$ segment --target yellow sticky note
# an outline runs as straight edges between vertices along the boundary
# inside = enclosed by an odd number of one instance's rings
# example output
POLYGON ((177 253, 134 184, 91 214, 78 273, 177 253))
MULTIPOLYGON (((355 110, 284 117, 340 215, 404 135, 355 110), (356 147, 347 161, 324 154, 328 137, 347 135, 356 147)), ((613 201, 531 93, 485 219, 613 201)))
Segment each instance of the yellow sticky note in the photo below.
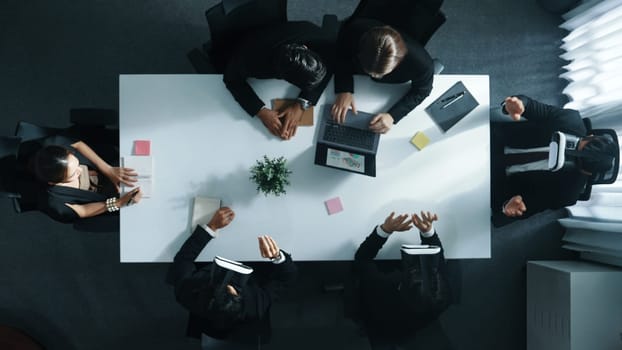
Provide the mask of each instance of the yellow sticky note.
POLYGON ((411 138, 410 142, 416 147, 420 150, 421 150, 429 144, 430 140, 423 132, 418 132, 411 138))

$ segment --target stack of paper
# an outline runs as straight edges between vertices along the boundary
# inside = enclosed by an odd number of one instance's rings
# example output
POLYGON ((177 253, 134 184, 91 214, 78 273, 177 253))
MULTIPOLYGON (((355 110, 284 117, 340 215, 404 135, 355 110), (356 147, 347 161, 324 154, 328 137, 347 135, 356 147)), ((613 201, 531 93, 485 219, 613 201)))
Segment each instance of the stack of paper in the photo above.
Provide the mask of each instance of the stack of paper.
POLYGON ((122 160, 122 166, 126 168, 131 168, 138 174, 137 178, 137 182, 134 183, 134 187, 123 186, 124 193, 130 191, 134 188, 140 187, 143 194, 143 198, 148 198, 152 196, 153 182, 153 158, 150 156, 125 156, 122 160))
POLYGON ((207 197, 195 197, 194 199, 192 219, 191 226, 192 231, 199 224, 208 224, 211 219, 216 212, 221 206, 221 200, 217 198, 207 197))

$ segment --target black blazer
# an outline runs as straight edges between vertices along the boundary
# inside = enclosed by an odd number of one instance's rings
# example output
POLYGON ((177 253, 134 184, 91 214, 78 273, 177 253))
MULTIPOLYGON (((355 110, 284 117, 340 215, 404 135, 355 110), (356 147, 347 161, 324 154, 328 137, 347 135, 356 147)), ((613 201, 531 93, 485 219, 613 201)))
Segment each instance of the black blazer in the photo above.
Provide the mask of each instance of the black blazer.
POLYGON ((255 116, 264 105, 263 101, 259 98, 247 82, 247 78, 274 79, 280 79, 275 69, 274 63, 275 59, 274 54, 281 45, 294 43, 303 44, 320 56, 327 69, 327 74, 323 81, 313 89, 300 92, 299 97, 306 99, 315 105, 332 76, 332 72, 334 43, 331 43, 329 38, 320 28, 309 22, 288 22, 264 28, 248 34, 238 45, 227 64, 223 78, 224 82, 236 100, 249 115, 255 116))
MULTIPOLYGON (((433 60, 424 48, 415 40, 406 33, 399 31, 406 44, 408 53, 393 71, 380 79, 372 79, 381 83, 400 83, 411 82, 411 89, 389 109, 388 113, 390 113, 396 123, 417 106, 430 94, 432 88, 434 69, 433 60)), ((353 79, 354 74, 368 75, 363 70, 357 58, 358 52, 358 44, 362 35, 372 27, 387 25, 379 20, 367 18, 353 18, 345 22, 339 33, 337 45, 338 49, 337 60, 335 72, 335 93, 354 92, 353 79)))
POLYGON ((515 195, 521 195, 528 210, 520 218, 526 218, 538 212, 548 209, 556 209, 575 204, 586 185, 588 177, 577 170, 552 172, 548 171, 540 171, 524 172, 505 177, 505 165, 503 147, 530 148, 548 146, 553 132, 558 131, 579 136, 587 136, 587 130, 579 113, 574 110, 561 108, 541 103, 523 95, 517 95, 523 102, 525 109, 523 116, 528 121, 522 122, 491 123, 492 181, 492 206, 493 216, 502 215, 501 208, 504 202, 515 195))
MULTIPOLYGON (((384 336, 395 337, 399 338, 405 336, 411 335, 416 331, 424 327, 437 318, 440 313, 446 309, 447 305, 440 308, 431 308, 424 313, 418 313, 414 317, 415 311, 410 309, 403 300, 397 288, 402 279, 401 270, 397 269, 388 272, 380 270, 374 259, 379 251, 388 239, 378 236, 375 227, 372 232, 359 247, 355 255, 353 266, 354 274, 357 281, 354 286, 359 290, 355 293, 360 309, 360 317, 368 333, 377 333, 384 336)), ((428 238, 421 236, 422 244, 442 246, 437 233, 428 238)), ((439 271, 444 277, 446 272, 443 251, 440 252, 439 271)))
POLYGON ((270 322, 269 311, 272 304, 282 292, 284 288, 290 285, 296 279, 297 269, 289 254, 283 252, 287 259, 281 264, 269 264, 269 274, 263 284, 259 282, 255 272, 251 276, 242 292, 244 318, 239 323, 228 329, 224 329, 213 323, 205 313, 205 302, 198 294, 193 292, 194 287, 203 280, 209 277, 210 267, 197 268, 194 261, 213 237, 198 225, 193 233, 185 242, 176 255, 168 273, 167 281, 175 286, 175 295, 178 302, 188 310, 190 314, 187 330, 187 336, 199 338, 202 332, 214 338, 223 339, 227 338, 234 334, 262 335, 262 341, 268 341, 270 336, 270 322))

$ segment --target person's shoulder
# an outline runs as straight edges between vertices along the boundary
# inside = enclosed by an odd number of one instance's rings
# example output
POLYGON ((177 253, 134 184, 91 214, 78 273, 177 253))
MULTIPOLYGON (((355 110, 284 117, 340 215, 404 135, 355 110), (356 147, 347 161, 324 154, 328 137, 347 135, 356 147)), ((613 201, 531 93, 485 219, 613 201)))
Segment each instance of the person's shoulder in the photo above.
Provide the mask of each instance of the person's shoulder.
POLYGON ((427 51, 418 41, 406 34, 400 33, 406 45, 408 51, 405 58, 414 62, 420 63, 424 63, 427 65, 433 65, 433 61, 430 55, 427 51))

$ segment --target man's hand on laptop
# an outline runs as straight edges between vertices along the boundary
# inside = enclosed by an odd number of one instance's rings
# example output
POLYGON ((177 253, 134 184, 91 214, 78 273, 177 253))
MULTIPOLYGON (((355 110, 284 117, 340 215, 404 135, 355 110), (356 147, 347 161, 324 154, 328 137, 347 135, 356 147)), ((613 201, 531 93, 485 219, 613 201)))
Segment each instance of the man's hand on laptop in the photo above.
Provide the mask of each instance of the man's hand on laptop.
POLYGON ((369 127, 373 132, 383 134, 387 133, 391 128, 393 124, 394 120, 392 116, 388 113, 378 113, 370 122, 369 127))
POLYGON ((284 140, 288 140, 295 136, 298 124, 302 118, 304 111, 301 106, 297 103, 291 103, 279 113, 283 120, 283 127, 281 128, 280 137, 284 140))
POLYGON ((357 110, 354 101, 353 93, 345 92, 337 94, 335 102, 331 109, 331 113, 333 120, 342 125, 345 122, 348 109, 351 107, 354 114, 357 114, 357 110))
POLYGON ((280 137, 281 133, 282 125, 279 115, 276 111, 263 107, 257 114, 257 115, 261 120, 265 127, 275 136, 280 137))

